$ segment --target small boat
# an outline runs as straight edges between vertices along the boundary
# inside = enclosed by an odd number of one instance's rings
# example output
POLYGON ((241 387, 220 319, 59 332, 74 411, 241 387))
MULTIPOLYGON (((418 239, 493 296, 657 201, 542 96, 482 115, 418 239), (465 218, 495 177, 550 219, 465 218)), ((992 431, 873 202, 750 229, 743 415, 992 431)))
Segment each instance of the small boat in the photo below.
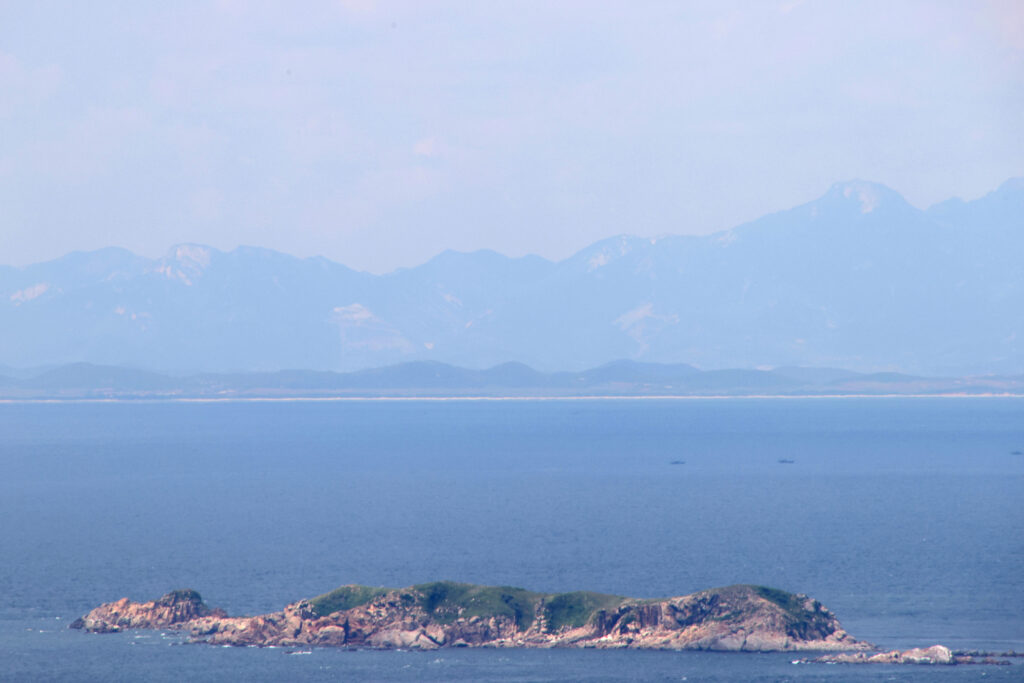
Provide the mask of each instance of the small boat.
POLYGON ((778 460, 778 463, 783 464, 794 464, 795 460, 782 458, 778 460))
POLYGON ((668 464, 673 465, 681 465, 686 464, 686 460, 673 460, 668 464))
POLYGON ((1021 450, 1015 450, 1011 452, 1011 455, 1024 455, 1024 451, 1023 453, 1021 450))

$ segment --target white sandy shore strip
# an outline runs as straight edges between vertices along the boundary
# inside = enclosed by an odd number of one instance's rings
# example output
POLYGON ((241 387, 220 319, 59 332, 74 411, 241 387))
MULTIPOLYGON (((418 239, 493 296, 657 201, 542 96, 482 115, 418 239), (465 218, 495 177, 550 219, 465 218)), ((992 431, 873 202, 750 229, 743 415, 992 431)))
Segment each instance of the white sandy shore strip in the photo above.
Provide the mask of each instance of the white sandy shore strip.
POLYGON ((218 397, 140 397, 50 398, 28 399, 0 399, 0 404, 55 404, 78 403, 253 403, 276 402, 421 402, 425 401, 452 402, 515 401, 527 402, 590 401, 663 401, 726 400, 803 400, 842 399, 887 399, 902 398, 921 399, 934 398, 959 399, 1024 398, 1024 394, 1006 393, 938 393, 934 394, 841 394, 785 395, 762 394, 740 395, 594 395, 568 396, 352 396, 218 397))

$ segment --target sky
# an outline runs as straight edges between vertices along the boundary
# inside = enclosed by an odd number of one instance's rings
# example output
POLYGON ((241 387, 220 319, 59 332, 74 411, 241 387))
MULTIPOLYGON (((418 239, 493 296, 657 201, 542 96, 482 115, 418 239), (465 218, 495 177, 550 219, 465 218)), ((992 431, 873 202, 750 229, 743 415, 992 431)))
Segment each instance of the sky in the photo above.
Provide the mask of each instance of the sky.
POLYGON ((345 1, 79 2, 0 0, 0 264, 23 265, 78 251, 117 245, 154 258, 175 244, 192 241, 224 249, 253 244, 301 256, 322 255, 358 269, 379 273, 423 262, 443 250, 493 249, 511 256, 533 253, 557 260, 610 235, 707 234, 814 199, 836 181, 858 178, 885 183, 922 208, 956 195, 973 200, 1024 170, 1024 4, 1015 0, 916 1, 612 2, 345 1))

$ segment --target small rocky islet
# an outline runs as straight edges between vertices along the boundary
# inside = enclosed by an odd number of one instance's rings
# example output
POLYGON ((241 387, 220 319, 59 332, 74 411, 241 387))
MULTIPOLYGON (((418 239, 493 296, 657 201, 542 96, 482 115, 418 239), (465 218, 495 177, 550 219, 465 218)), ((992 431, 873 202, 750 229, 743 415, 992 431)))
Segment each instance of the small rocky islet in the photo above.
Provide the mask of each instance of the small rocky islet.
POLYGON ((873 647, 849 636, 829 610, 812 598, 761 586, 737 585, 666 599, 636 599, 590 592, 546 594, 513 587, 482 586, 444 581, 394 589, 349 585, 317 597, 292 603, 280 611, 256 616, 230 617, 222 610, 208 607, 195 590, 176 590, 152 602, 132 602, 126 598, 97 607, 70 626, 99 634, 127 629, 171 629, 187 631, 193 641, 218 645, 436 649, 442 647, 572 647, 746 651, 802 651, 867 650, 873 647))
MULTIPOLYGON (((664 599, 636 599, 590 592, 546 594, 508 586, 495 587, 442 581, 396 589, 349 585, 311 599, 297 601, 276 612, 253 616, 229 617, 224 610, 207 606, 196 590, 175 590, 152 602, 134 602, 125 598, 99 606, 70 625, 91 633, 108 633, 131 629, 166 629, 187 632, 192 642, 228 646, 329 647, 431 650, 444 647, 603 648, 769 652, 842 652, 818 659, 836 662, 880 662, 875 646, 847 635, 833 613, 815 599, 763 586, 735 585, 664 599)), ((887 662, 926 663, 967 663, 938 645, 919 656, 887 653, 887 662)))

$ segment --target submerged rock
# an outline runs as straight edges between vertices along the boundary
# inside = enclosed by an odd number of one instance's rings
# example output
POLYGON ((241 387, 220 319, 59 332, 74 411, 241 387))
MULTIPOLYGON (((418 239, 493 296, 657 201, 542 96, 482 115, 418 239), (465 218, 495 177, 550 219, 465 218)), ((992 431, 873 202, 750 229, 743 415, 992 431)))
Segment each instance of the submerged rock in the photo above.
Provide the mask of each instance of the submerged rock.
POLYGON ((278 612, 248 617, 229 617, 221 610, 209 609, 195 591, 177 591, 153 602, 135 603, 125 599, 99 606, 71 625, 98 634, 129 628, 186 629, 195 642, 244 646, 326 646, 428 649, 444 647, 572 647, 744 651, 805 651, 870 650, 874 647, 849 636, 829 610, 812 598, 760 586, 738 585, 664 599, 634 599, 588 592, 543 594, 512 587, 480 586, 450 582, 438 582, 399 589, 346 586, 313 599, 296 602, 278 612))

